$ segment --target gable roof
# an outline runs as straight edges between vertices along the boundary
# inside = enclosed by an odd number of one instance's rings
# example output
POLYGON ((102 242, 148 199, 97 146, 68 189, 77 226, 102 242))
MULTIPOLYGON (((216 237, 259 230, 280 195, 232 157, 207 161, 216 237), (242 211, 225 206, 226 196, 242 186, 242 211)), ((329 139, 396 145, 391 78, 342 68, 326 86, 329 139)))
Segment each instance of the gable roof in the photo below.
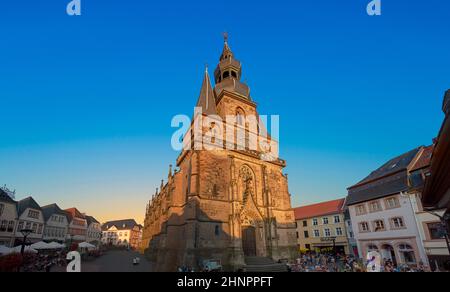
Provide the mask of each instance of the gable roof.
POLYGON ((67 217, 67 212, 63 211, 55 202, 54 204, 52 204, 41 207, 44 217, 45 221, 47 221, 51 216, 55 214, 64 216, 69 220, 68 215, 67 217))
POLYGON ((0 188, 0 202, 10 203, 12 204, 16 204, 16 201, 15 201, 4 191, 0 188))
POLYGON ((421 148, 419 147, 412 150, 394 158, 390 160, 374 171, 365 178, 353 186, 348 188, 350 189, 381 178, 395 173, 405 169, 409 166, 411 162, 415 157, 421 148))
POLYGON ((407 169, 408 167, 416 156, 421 148, 419 147, 390 160, 374 171, 367 177, 355 185, 348 188, 348 192, 347 205, 351 205, 388 196, 408 190, 408 180, 407 169))
POLYGON ((345 201, 345 197, 341 199, 333 200, 305 206, 299 207, 294 209, 295 219, 298 220, 309 218, 329 215, 339 213, 341 213, 345 201))
POLYGON ((41 208, 37 202, 31 197, 28 197, 24 199, 18 201, 18 216, 21 216, 26 209, 29 208, 42 211, 41 210, 41 208))
POLYGON ((86 215, 85 218, 86 216, 87 224, 89 225, 93 223, 100 223, 92 216, 86 215))
POLYGON ((420 169, 425 168, 430 166, 431 159, 434 147, 434 145, 430 145, 432 146, 424 147, 420 154, 418 158, 412 166, 411 166, 409 171, 412 172, 420 169))
POLYGON ((70 222, 74 217, 77 218, 82 219, 86 219, 84 215, 76 208, 69 208, 64 210, 69 217, 68 217, 70 222))
POLYGON ((136 221, 133 219, 125 219, 123 220, 108 221, 102 225, 102 230, 107 230, 111 227, 114 226, 119 230, 126 230, 133 229, 134 226, 138 225, 136 221))

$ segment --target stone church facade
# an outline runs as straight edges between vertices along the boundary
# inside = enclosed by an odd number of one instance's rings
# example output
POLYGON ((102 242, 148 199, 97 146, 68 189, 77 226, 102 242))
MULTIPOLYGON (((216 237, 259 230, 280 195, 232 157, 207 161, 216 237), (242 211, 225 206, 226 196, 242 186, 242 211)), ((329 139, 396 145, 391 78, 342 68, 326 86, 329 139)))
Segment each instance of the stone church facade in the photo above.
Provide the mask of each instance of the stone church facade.
MULTIPOLYGON (((287 175, 282 172, 287 163, 281 159, 262 159, 263 151, 259 146, 251 151, 249 147, 205 150, 196 148, 183 150, 177 159, 177 167, 173 172, 170 166, 167 182, 162 182, 160 187, 147 205, 142 242, 142 249, 146 256, 155 262, 155 271, 175 271, 177 266, 189 266, 198 268, 204 260, 220 260, 225 270, 235 270, 246 265, 246 260, 250 257, 268 257, 274 260, 293 258, 296 254, 296 230, 294 212, 291 206, 287 175)), ((249 116, 258 116, 256 104, 251 98, 248 86, 241 81, 241 63, 235 59, 226 39, 218 67, 214 72, 215 88, 212 87, 208 72, 206 70, 197 106, 203 112, 194 116, 194 121, 209 116, 214 116, 225 120, 226 116, 232 115, 237 117, 233 125, 219 119, 207 125, 200 123, 200 132, 204 134, 218 123, 223 123, 223 128, 235 130, 239 129, 244 132, 244 146, 250 135, 259 135, 264 126, 260 121, 254 130, 245 118, 249 116)), ((190 144, 194 145, 198 138, 193 134, 194 122, 184 138, 190 144)), ((267 135, 268 148, 277 148, 279 143, 267 135)), ((240 141, 237 133, 235 145, 240 141)), ((225 145, 224 140, 218 139, 220 144, 225 145)), ((209 140, 217 142, 216 137, 209 140)))

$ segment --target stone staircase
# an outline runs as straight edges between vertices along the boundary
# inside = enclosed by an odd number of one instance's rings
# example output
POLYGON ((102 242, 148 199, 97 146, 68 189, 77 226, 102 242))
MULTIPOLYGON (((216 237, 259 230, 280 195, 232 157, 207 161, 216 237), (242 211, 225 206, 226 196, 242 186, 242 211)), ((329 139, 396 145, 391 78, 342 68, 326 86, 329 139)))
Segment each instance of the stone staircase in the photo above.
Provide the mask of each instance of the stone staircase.
POLYGON ((245 271, 248 272, 287 272, 287 268, 286 264, 282 263, 275 263, 272 259, 265 257, 245 257, 246 266, 245 267, 245 271))

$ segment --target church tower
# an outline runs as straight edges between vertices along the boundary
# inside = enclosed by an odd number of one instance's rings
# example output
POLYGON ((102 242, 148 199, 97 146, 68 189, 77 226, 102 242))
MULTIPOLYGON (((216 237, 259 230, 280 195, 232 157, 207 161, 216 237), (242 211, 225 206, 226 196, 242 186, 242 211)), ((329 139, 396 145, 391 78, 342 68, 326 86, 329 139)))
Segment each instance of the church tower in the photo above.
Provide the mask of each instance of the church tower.
POLYGON ((282 172, 287 163, 277 157, 270 159, 264 159, 266 150, 259 141, 264 139, 269 148, 278 148, 278 142, 273 140, 269 135, 263 136, 265 126, 259 119, 256 103, 251 99, 249 87, 241 81, 242 73, 242 65, 235 57, 225 36, 224 46, 214 73, 215 87, 212 86, 208 70, 205 71, 199 97, 197 101, 192 124, 184 139, 184 143, 189 146, 181 152, 176 161, 177 168, 174 172, 170 169, 168 182, 164 184, 148 204, 143 235, 143 249, 148 257, 156 263, 157 271, 173 271, 178 266, 198 267, 205 260, 219 260, 226 270, 235 270, 249 264, 250 259, 258 258, 270 258, 274 260, 292 258, 296 256, 296 234, 294 213, 291 204, 287 177, 282 172), (252 137, 256 137, 257 144, 251 145, 252 137), (213 144, 220 147, 210 148, 213 144), (232 137, 231 142, 227 137, 232 137))

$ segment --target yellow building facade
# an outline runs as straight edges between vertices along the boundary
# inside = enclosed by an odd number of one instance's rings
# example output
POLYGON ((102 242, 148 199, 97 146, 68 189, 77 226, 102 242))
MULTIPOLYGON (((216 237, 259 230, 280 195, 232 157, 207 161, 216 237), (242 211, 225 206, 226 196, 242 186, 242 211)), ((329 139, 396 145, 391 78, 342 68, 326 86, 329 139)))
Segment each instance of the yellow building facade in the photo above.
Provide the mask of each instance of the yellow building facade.
POLYGON ((313 252, 330 253, 349 254, 350 250, 348 242, 343 207, 345 199, 338 200, 330 201, 317 204, 300 207, 294 209, 296 218, 298 251, 303 252, 313 252))

